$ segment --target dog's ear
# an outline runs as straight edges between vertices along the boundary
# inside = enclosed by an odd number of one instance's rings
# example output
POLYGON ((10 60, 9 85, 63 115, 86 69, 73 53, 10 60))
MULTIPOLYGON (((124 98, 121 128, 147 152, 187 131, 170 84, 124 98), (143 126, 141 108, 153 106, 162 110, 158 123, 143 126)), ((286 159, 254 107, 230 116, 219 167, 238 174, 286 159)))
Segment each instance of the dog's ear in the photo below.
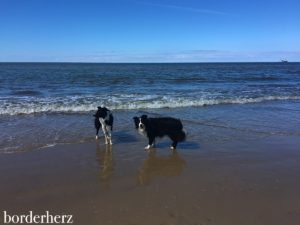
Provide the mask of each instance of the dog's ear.
POLYGON ((136 127, 137 130, 138 128, 139 122, 139 118, 137 117, 133 117, 134 122, 136 127))
POLYGON ((103 108, 100 106, 96 108, 98 108, 98 110, 103 108))
POLYGON ((141 118, 143 120, 147 119, 147 115, 142 115, 141 118))

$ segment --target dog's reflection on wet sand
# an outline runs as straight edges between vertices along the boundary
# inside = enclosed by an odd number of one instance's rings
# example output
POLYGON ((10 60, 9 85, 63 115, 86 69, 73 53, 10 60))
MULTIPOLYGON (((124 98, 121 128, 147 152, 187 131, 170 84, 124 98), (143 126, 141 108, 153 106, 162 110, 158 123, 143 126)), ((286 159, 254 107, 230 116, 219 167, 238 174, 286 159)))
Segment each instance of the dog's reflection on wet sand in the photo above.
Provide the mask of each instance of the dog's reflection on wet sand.
POLYGON ((114 173, 114 169, 115 165, 113 158, 113 154, 112 147, 111 145, 107 145, 100 147, 100 145, 98 143, 96 146, 96 158, 99 164, 100 168, 99 177, 101 182, 105 187, 109 188, 110 186, 110 181, 114 173))
POLYGON ((138 171, 137 180, 138 184, 141 185, 146 185, 151 183, 155 178, 162 177, 173 177, 181 175, 182 172, 186 166, 186 161, 180 157, 180 155, 176 152, 178 151, 172 151, 171 155, 165 156, 157 156, 155 150, 153 150, 149 152, 148 157, 142 164, 142 165, 138 171))

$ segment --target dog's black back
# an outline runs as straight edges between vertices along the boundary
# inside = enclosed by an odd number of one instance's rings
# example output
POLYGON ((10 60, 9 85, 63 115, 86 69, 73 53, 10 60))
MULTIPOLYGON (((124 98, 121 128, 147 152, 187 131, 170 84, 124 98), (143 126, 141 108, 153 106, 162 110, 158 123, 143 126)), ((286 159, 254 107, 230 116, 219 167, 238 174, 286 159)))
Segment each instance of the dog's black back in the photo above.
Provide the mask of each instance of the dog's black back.
POLYGON ((140 117, 135 117, 133 118, 135 123, 136 129, 143 130, 149 139, 149 145, 152 145, 156 136, 157 137, 169 136, 173 142, 171 147, 176 148, 177 142, 180 142, 185 140, 186 136, 185 132, 183 130, 183 126, 180 120, 171 117, 149 118, 148 119, 147 115, 143 115, 140 117))

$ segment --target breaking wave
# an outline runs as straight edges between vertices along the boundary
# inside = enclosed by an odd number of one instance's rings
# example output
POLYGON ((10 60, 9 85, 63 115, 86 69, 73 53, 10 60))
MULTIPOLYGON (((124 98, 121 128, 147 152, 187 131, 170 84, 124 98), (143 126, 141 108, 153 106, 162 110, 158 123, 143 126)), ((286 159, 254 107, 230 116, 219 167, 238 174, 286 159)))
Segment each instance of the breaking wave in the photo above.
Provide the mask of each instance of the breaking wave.
POLYGON ((252 97, 221 98, 201 98, 189 97, 163 96, 163 97, 155 95, 135 95, 122 95, 110 97, 106 96, 107 97, 100 96, 96 97, 92 96, 63 97, 49 98, 26 98, 10 100, 6 99, 0 99, 0 103, 2 106, 0 110, 0 115, 15 115, 24 114, 47 113, 79 113, 93 111, 100 105, 104 105, 113 110, 124 110, 165 108, 196 107, 225 104, 240 104, 257 103, 266 101, 285 100, 300 100, 300 96, 274 96, 252 97))

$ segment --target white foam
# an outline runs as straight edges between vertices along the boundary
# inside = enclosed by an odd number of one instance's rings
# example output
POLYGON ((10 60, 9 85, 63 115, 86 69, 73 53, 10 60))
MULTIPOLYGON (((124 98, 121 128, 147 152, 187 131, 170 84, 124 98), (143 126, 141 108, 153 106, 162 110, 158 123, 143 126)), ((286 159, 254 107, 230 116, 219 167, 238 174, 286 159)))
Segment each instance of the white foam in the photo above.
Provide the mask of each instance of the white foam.
POLYGON ((23 114, 46 113, 70 113, 94 111, 100 105, 104 105, 113 110, 123 110, 144 109, 167 108, 190 107, 197 107, 210 105, 227 104, 238 104, 257 103, 266 101, 283 100, 300 100, 300 96, 267 96, 252 98, 241 97, 224 99, 222 98, 209 99, 203 98, 182 97, 170 96, 159 97, 158 95, 122 95, 118 96, 93 97, 91 96, 66 98, 58 98, 40 99, 36 98, 32 99, 24 99, 16 101, 0 100, 1 107, 0 110, 0 115, 14 115, 23 114))

